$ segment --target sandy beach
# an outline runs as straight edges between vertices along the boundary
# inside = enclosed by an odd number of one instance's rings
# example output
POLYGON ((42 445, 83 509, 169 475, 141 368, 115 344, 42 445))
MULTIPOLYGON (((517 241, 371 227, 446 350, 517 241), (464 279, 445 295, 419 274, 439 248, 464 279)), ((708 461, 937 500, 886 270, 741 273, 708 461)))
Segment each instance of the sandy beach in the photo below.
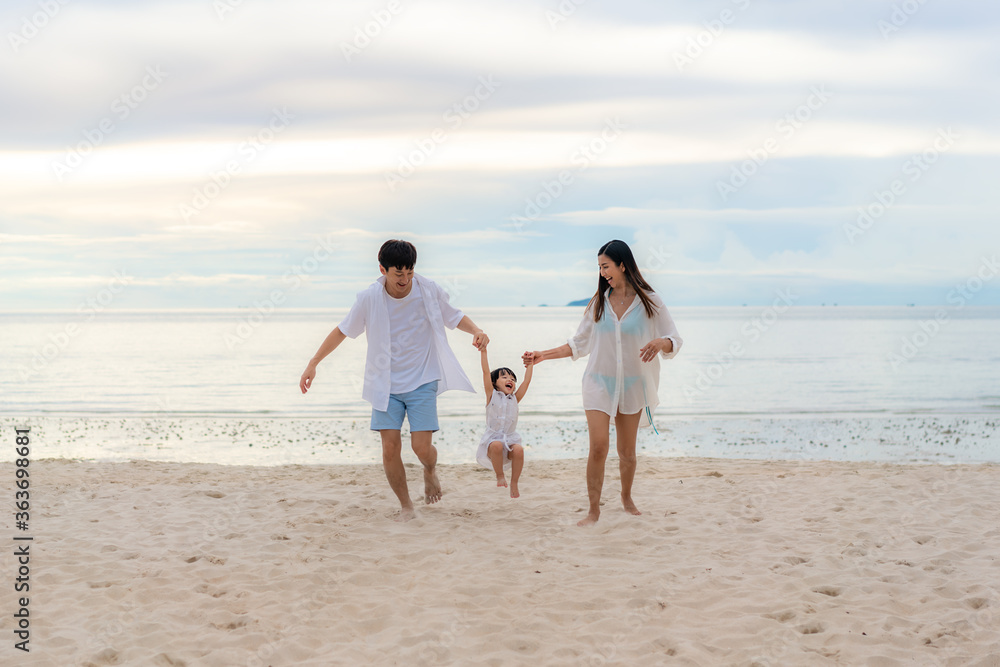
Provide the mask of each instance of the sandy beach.
MULTIPOLYGON (((470 465, 439 466, 445 497, 438 505, 418 507, 419 518, 404 525, 393 521, 397 507, 378 465, 245 467, 190 463, 42 460, 32 462, 31 653, 4 648, 4 664, 209 666, 406 664, 699 665, 966 665, 994 667, 1000 663, 1000 468, 996 465, 897 465, 880 463, 796 462, 640 457, 635 493, 643 517, 628 516, 617 506, 617 464, 610 460, 602 519, 592 530, 574 526, 586 506, 582 460, 528 461, 518 501, 496 488, 490 472, 470 465)), ((4 584, 2 629, 9 643, 16 598, 4 584)), ((409 466, 411 496, 420 496, 418 469, 409 466)), ((3 572, 15 572, 12 549, 4 549, 3 572)), ((0 474, 13 480, 13 464, 3 463, 0 474)))

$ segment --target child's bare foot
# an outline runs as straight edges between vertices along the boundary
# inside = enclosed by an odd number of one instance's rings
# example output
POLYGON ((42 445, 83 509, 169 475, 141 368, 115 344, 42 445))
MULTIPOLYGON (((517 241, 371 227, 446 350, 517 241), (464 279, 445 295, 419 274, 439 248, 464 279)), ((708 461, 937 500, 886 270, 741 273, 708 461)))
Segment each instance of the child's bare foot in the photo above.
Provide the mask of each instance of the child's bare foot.
POLYGON ((576 524, 580 527, 584 527, 589 526, 596 524, 600 516, 599 512, 591 512, 583 519, 576 524))
POLYGON ((623 507, 625 511, 631 514, 636 516, 641 515, 641 513, 636 506, 630 497, 626 498, 625 496, 622 496, 623 507))
POLYGON ((442 498, 442 493, 439 481, 434 468, 424 468, 425 486, 425 502, 430 505, 437 502, 442 498))
POLYGON ((508 485, 506 480, 504 476, 501 476, 496 478, 497 483, 497 487, 502 487, 506 488, 508 485))
POLYGON ((518 486, 517 482, 512 480, 510 487, 510 498, 519 498, 519 493, 518 486))

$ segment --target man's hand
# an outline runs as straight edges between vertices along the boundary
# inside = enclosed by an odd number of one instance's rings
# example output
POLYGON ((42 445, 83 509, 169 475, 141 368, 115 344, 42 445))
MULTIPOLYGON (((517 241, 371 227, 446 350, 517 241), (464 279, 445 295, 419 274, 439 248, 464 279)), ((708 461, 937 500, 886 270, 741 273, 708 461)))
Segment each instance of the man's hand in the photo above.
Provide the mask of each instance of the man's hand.
POLYGON ((486 333, 480 330, 476 333, 474 333, 473 346, 480 350, 485 349, 489 342, 489 338, 486 333))
POLYGON ((309 364, 301 377, 299 386, 302 393, 305 394, 309 389, 316 374, 316 366, 313 364, 309 364))

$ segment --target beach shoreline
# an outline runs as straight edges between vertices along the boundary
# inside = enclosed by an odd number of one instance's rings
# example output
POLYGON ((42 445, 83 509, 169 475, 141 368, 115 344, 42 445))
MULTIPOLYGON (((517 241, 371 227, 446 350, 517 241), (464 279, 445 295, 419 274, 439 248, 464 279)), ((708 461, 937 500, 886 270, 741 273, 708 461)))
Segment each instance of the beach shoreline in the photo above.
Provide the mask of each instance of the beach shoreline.
MULTIPOLYGON (((1000 653, 1000 532, 994 519, 1000 503, 1000 466, 640 457, 634 494, 643 516, 627 516, 617 503, 617 464, 609 460, 601 521, 591 530, 574 526, 586 506, 583 460, 528 461, 517 501, 494 484, 491 471, 469 464, 441 465, 444 500, 432 506, 418 505, 418 518, 402 525, 393 521, 398 505, 378 464, 249 466, 141 461, 107 462, 43 459, 31 461, 33 522, 32 651, 28 664, 284 665, 395 664, 864 665, 995 665, 1000 653)), ((419 468, 407 465, 411 497, 421 496, 419 468)), ((1 463, 0 476, 13 480, 13 464, 1 463)), ((13 556, 3 555, 4 571, 12 572, 13 556)), ((15 604, 9 592, 2 597, 5 610, 15 604)))
MULTIPOLYGON (((120 461, 136 459, 184 462, 260 465, 362 463, 381 463, 380 437, 369 429, 369 418, 306 418, 263 416, 232 416, 38 415, 21 417, 0 416, 0 431, 12 432, 16 426, 31 426, 36 457, 120 461)), ((1000 449, 997 445, 1000 417, 988 414, 900 415, 766 415, 723 417, 655 417, 656 429, 639 429, 637 453, 648 456, 785 460, 822 460, 927 463, 973 463, 1000 462, 1000 449)), ((581 414, 563 418, 531 414, 520 417, 518 429, 524 439, 527 460, 559 460, 586 457, 589 449, 586 423, 581 414)), ((444 417, 434 439, 442 463, 472 463, 484 426, 481 418, 444 417)), ((408 432, 404 426, 404 460, 416 461, 408 445, 408 432)), ((15 457, 9 448, 0 448, 0 462, 15 457)))

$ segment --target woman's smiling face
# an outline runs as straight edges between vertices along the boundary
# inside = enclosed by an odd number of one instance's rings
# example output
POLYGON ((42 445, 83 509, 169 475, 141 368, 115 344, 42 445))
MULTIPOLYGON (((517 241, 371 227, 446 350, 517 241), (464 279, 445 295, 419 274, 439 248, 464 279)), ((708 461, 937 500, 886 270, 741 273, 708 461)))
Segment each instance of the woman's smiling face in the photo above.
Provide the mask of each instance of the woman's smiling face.
POLYGON ((623 265, 616 264, 612 259, 605 255, 601 254, 598 257, 600 275, 606 280, 613 289, 622 290, 626 287, 627 283, 623 269, 623 265))

